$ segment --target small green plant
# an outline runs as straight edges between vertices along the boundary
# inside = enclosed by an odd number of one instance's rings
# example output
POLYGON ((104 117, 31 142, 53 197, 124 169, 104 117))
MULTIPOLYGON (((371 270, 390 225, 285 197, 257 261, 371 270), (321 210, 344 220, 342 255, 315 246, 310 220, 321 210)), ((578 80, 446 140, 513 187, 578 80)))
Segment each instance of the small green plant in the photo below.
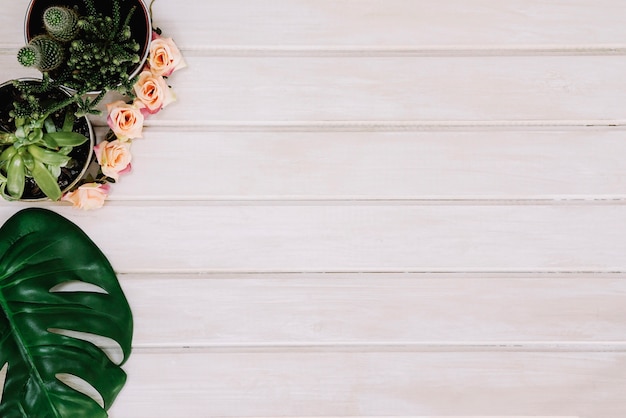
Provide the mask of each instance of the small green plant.
POLYGON ((82 15, 75 9, 59 6, 52 6, 44 11, 43 17, 46 34, 35 37, 18 52, 18 60, 22 65, 39 69, 44 75, 48 74, 55 85, 69 87, 76 91, 75 95, 81 97, 90 92, 100 92, 94 99, 80 99, 76 101, 79 107, 79 115, 98 114, 96 107, 108 91, 117 90, 121 93, 132 97, 135 79, 129 79, 129 75, 140 61, 139 51, 141 47, 131 36, 130 21, 137 7, 132 7, 126 16, 122 19, 120 0, 112 0, 111 13, 105 15, 97 10, 93 0, 83 0, 86 14, 82 15))
POLYGON ((62 42, 67 42, 72 40, 78 35, 79 29, 79 17, 76 11, 67 7, 51 6, 44 12, 43 19, 44 25, 50 36, 62 42))
POLYGON ((42 72, 46 72, 51 71, 57 68, 62 64, 65 57, 65 52, 63 47, 58 41, 47 35, 41 35, 32 39, 29 44, 23 47, 18 51, 17 58, 19 63, 27 67, 34 67, 42 72))
POLYGON ((0 193, 7 201, 22 198, 28 178, 32 178, 40 190, 52 200, 59 200, 63 195, 58 181, 62 168, 76 163, 69 154, 74 148, 86 142, 88 138, 80 133, 74 132, 74 123, 76 119, 72 105, 75 98, 70 96, 62 100, 41 100, 41 96, 50 86, 24 81, 15 81, 13 85, 20 93, 9 115, 15 129, 11 131, 4 127, 4 132, 0 131, 0 193))

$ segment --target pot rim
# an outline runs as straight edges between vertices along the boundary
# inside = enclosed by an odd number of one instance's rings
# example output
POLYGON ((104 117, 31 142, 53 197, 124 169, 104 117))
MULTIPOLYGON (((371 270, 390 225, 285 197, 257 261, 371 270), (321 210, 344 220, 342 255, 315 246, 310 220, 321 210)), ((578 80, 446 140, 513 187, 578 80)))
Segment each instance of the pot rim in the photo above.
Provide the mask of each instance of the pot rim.
MULTIPOLYGON (((150 44, 152 40, 152 34, 153 30, 152 23, 148 6, 146 4, 145 0, 132 0, 139 4, 145 18, 146 28, 146 36, 142 43, 145 45, 144 51, 134 71, 128 77, 129 80, 138 75, 142 70, 148 57, 150 49, 150 44)), ((29 33, 29 23, 31 20, 30 16, 31 16, 34 5, 37 1, 44 1, 42 0, 30 0, 27 9, 24 20, 24 38, 26 43, 30 42, 29 33)), ((76 90, 68 86, 62 86, 70 92, 76 92, 76 90)), ((92 91, 85 94, 98 94, 102 91, 92 91)), ((57 4, 61 4, 66 0, 56 0, 57 4)))
MULTIPOLYGON (((95 133, 91 122, 87 116, 85 116, 75 119, 83 119, 86 121, 89 133, 89 152, 85 163, 79 174, 68 186, 61 190, 63 195, 69 191, 79 183, 85 175, 91 165, 93 159, 95 143, 95 133)), ((0 83, 0 90, 4 89, 6 86, 11 85, 15 80, 22 81, 28 81, 41 82, 41 79, 30 77, 20 77, 0 83)), ((17 201, 28 202, 34 202, 53 201, 47 197, 42 197, 40 198, 22 198, 16 199, 17 201)), ((64 87, 55 87, 70 97, 72 94, 71 89, 64 87)))

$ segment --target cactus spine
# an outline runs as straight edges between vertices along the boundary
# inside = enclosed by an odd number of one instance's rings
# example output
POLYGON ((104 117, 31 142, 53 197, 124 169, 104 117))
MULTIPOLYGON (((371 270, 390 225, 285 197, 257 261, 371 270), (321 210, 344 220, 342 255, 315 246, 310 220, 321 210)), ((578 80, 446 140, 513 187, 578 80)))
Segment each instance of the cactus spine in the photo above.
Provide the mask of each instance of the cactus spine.
POLYGON ((110 0, 111 10, 109 14, 96 9, 94 0, 81 0, 87 11, 81 15, 79 7, 50 6, 42 12, 43 21, 46 34, 38 36, 18 52, 18 60, 22 65, 39 69, 56 86, 62 85, 76 90, 80 96, 88 92, 101 92, 95 99, 78 101, 81 114, 97 112, 96 105, 108 90, 117 90, 125 94, 132 95, 136 77, 128 78, 137 68, 141 58, 139 54, 141 47, 137 41, 132 38, 131 19, 137 7, 127 0, 110 0), (124 9, 125 16, 122 16, 122 1, 128 2, 128 10, 124 9))
POLYGON ((54 38, 62 42, 68 42, 75 38, 79 30, 78 22, 79 18, 75 11, 66 7, 52 6, 45 10, 43 17, 44 25, 48 33, 54 38))
POLYGON ((34 38, 25 46, 18 51, 17 58, 19 63, 26 67, 34 67, 43 72, 53 70, 57 68, 63 63, 64 57, 64 48, 59 42, 50 37, 45 35, 41 35, 34 38))

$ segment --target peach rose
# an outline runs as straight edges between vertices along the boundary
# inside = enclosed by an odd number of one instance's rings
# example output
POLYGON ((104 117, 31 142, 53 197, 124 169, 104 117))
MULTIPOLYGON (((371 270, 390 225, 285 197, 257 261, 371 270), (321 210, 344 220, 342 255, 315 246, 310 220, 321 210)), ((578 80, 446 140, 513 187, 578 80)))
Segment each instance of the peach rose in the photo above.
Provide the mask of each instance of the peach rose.
POLYGON ((125 141, 136 138, 141 138, 144 120, 144 116, 139 107, 133 104, 128 104, 121 100, 119 100, 106 105, 108 113, 107 123, 120 141, 125 141))
POLYGON ((155 76, 149 71, 146 70, 140 73, 137 83, 134 86, 135 93, 138 99, 145 107, 149 114, 153 114, 159 111, 175 100, 175 96, 167 84, 162 76, 155 76))
POLYGON ((76 190, 66 193, 61 200, 71 202, 75 208, 86 210, 89 210, 101 208, 104 204, 109 192, 110 186, 106 184, 90 183, 81 185, 76 190))
POLYGON ((94 149, 97 160, 101 167, 103 174, 115 180, 119 180, 119 175, 130 171, 132 156, 130 152, 131 142, 123 142, 117 139, 113 141, 104 141, 95 146, 94 149))
POLYGON ((177 70, 187 66, 180 51, 171 38, 164 38, 155 33, 153 35, 153 39, 150 44, 149 58, 148 59, 150 70, 154 75, 167 77, 177 70))

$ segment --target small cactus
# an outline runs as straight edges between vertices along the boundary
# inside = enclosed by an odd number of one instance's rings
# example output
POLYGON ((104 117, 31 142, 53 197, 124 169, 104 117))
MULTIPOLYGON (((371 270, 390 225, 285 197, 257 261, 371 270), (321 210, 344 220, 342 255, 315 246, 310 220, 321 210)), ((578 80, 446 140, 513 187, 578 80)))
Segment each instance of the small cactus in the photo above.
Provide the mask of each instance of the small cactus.
POLYGON ((31 45, 23 46, 18 52, 17 57, 18 62, 25 67, 34 67, 40 60, 40 50, 31 45))
POLYGON ((17 58, 19 63, 26 67, 34 67, 43 72, 54 70, 62 64, 65 56, 63 46, 57 41, 46 35, 42 35, 34 38, 25 46, 18 51, 17 58))
POLYGON ((45 10, 43 17, 44 26, 49 34, 54 38, 62 42, 68 42, 75 38, 79 30, 79 24, 78 26, 79 17, 75 11, 66 7, 52 6, 45 10))
MULTIPOLYGON (((141 46, 132 36, 131 19, 138 6, 126 0, 109 0, 112 10, 108 13, 98 11, 95 6, 96 0, 76 0, 83 3, 84 8, 55 6, 51 6, 44 10, 43 16, 45 35, 39 35, 18 52, 18 61, 24 66, 37 68, 57 86, 66 86, 75 90, 79 96, 89 92, 104 92, 112 90, 120 90, 132 96, 135 77, 128 78, 139 67, 141 46)), ((97 104, 103 96, 99 95, 92 101, 85 100, 78 103, 82 112, 93 113, 97 104)))

